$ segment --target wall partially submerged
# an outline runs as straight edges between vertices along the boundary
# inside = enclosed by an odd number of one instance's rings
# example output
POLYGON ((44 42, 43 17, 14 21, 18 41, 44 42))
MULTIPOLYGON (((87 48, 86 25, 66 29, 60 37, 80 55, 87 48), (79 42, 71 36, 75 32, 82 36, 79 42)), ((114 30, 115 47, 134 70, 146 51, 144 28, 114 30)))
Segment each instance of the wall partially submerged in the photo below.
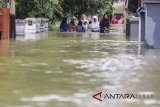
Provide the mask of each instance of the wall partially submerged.
POLYGON ((28 18, 24 19, 17 19, 16 22, 16 34, 20 34, 33 33, 37 33, 45 31, 49 30, 48 29, 48 19, 42 18, 28 18))

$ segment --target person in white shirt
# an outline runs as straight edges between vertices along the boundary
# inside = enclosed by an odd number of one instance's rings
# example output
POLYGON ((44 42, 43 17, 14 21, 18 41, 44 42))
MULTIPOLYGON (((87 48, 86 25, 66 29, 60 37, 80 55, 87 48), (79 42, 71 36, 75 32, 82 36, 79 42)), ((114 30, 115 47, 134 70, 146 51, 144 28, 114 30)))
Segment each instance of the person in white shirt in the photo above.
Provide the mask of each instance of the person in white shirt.
POLYGON ((83 27, 85 32, 88 31, 89 23, 89 22, 84 14, 83 13, 81 17, 82 25, 83 27))
POLYGON ((92 30, 92 32, 99 32, 99 22, 97 16, 94 16, 93 19, 91 26, 92 30))
POLYGON ((118 24, 124 24, 124 17, 122 15, 119 21, 118 19, 118 24))

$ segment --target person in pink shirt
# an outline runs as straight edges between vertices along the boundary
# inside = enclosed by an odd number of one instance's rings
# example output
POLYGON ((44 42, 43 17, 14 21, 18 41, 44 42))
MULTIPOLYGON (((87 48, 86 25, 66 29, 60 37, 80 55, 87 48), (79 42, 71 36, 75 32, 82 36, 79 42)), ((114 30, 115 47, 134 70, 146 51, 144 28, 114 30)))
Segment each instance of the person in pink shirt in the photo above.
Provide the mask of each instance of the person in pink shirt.
POLYGON ((116 16, 114 16, 111 21, 112 24, 118 24, 118 21, 116 16))

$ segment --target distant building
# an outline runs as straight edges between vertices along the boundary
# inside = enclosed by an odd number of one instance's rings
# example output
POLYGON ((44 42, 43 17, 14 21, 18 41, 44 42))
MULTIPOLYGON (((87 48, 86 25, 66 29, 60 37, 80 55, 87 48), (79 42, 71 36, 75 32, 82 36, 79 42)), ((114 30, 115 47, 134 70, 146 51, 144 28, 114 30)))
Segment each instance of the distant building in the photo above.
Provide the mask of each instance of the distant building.
POLYGON ((114 3, 113 6, 113 10, 114 8, 113 13, 113 14, 117 16, 118 20, 120 17, 121 16, 122 16, 125 10, 124 0, 119 0, 119 1, 114 3))

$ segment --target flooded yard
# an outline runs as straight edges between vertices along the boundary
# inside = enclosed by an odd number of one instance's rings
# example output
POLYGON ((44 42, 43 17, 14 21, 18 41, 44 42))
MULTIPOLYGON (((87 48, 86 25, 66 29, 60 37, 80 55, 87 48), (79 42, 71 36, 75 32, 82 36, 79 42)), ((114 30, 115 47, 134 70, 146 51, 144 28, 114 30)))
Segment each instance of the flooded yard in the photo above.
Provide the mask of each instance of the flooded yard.
POLYGON ((0 107, 160 107, 160 50, 142 49, 141 51, 141 55, 137 55, 138 51, 138 45, 136 41, 127 41, 123 35, 115 34, 101 35, 97 33, 63 33, 50 32, 34 35, 18 36, 17 40, 5 41, 0 41, 0 107), (147 99, 130 99, 132 100, 124 99, 106 99, 101 102, 91 97, 98 92, 121 94, 138 94, 142 93, 147 94, 153 94, 153 98, 147 99))

